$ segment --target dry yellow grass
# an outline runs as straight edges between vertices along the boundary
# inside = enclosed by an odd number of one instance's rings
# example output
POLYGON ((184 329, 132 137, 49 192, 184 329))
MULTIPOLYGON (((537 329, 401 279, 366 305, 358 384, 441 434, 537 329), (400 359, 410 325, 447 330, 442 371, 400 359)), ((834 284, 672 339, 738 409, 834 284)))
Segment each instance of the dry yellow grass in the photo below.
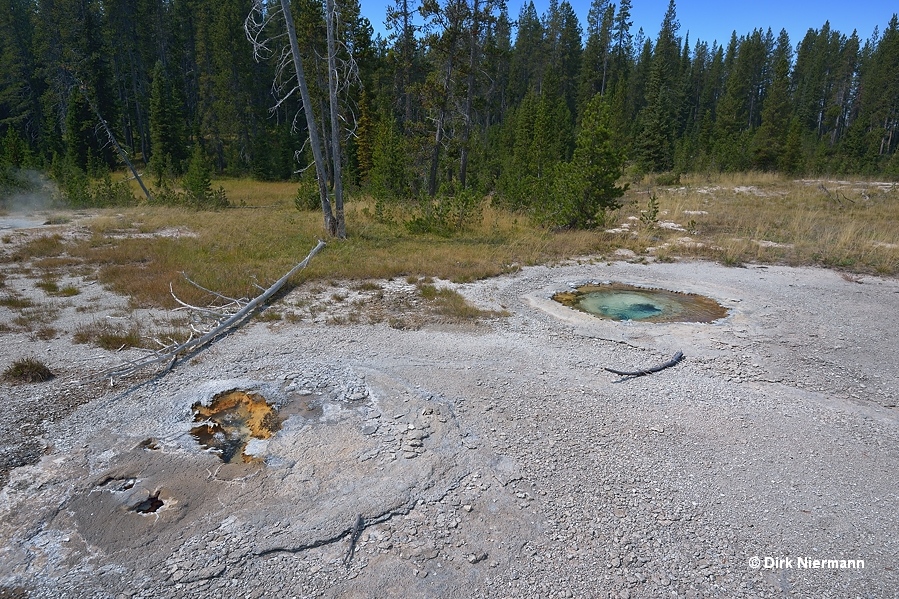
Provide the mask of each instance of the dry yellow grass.
MULTIPOLYGON (((773 174, 747 173, 735 175, 685 175, 677 187, 653 187, 651 177, 629 189, 623 208, 611 216, 616 223, 629 223, 630 231, 548 231, 532 226, 526 217, 486 206, 481 222, 457 236, 413 235, 400 224, 385 225, 373 219, 374 203, 366 197, 347 201, 348 240, 332 242, 295 280, 357 280, 413 276, 468 281, 513 271, 523 266, 583 256, 609 256, 616 248, 627 248, 646 258, 702 257, 733 265, 754 261, 773 263, 826 265, 854 272, 893 275, 899 273, 899 188, 859 180, 844 182, 795 181, 773 174), (660 205, 657 224, 639 222, 652 192, 660 205)), ((305 256, 323 234, 321 214, 317 212, 298 212, 294 206, 295 184, 224 180, 213 183, 224 187, 234 208, 215 212, 198 212, 182 208, 141 206, 105 213, 92 222, 93 238, 73 245, 53 238, 33 243, 27 250, 48 260, 56 253, 101 266, 98 280, 133 298, 136 303, 171 306, 169 283, 184 300, 203 299, 203 294, 182 280, 181 271, 202 286, 236 297, 257 295, 256 285, 267 286, 305 256)))
MULTIPOLYGON (((814 264, 865 272, 891 275, 899 272, 899 215, 899 186, 858 180, 840 181, 796 181, 773 175, 758 175, 753 179, 747 174, 696 178, 684 177, 682 186, 655 190, 660 206, 660 220, 672 221, 692 231, 691 238, 702 246, 681 248, 680 253, 707 257, 731 264, 754 261, 804 265, 814 264)), ((674 243, 685 236, 684 232, 655 229, 655 243, 674 243)), ((638 214, 642 199, 636 206, 627 207, 631 214, 638 214)), ((637 197, 648 194, 644 188, 632 190, 637 197)))

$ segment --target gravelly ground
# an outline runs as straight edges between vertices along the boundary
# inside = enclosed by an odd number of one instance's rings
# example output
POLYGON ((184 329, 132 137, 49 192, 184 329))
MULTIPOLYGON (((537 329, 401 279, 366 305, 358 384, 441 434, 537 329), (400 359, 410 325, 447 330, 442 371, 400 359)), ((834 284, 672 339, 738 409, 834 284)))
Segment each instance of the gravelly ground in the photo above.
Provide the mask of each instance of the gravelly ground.
MULTIPOLYGON (((34 597, 406 597, 893 597, 899 585, 899 522, 896 518, 899 424, 895 351, 899 344, 899 281, 865 276, 857 283, 827 270, 753 266, 736 269, 705 263, 642 264, 589 262, 527 269, 518 274, 456 287, 479 307, 509 310, 511 316, 463 326, 420 317, 411 331, 380 324, 326 324, 327 317, 250 323, 163 377, 106 384, 87 380, 112 353, 72 343, 66 334, 45 342, 14 331, 3 333, 10 357, 39 353, 60 376, 47 384, 2 386, 6 407, 0 415, 7 483, 0 491, 0 594, 34 597), (548 300, 552 292, 589 280, 610 280, 706 294, 731 310, 727 319, 711 324, 613 323, 572 311, 548 300), (254 450, 265 464, 224 464, 193 441, 191 406, 232 388, 257 390, 289 416, 280 432, 254 450), (686 360, 652 376, 622 380, 601 368, 640 368, 663 362, 680 349, 686 360), (801 560, 864 560, 864 568, 803 568, 801 560), (164 506, 144 515, 130 509, 155 493, 164 506), (346 559, 358 516, 365 522, 351 559, 346 559)), ((94 287, 76 300, 121 311, 122 300, 94 287)), ((382 283, 382 294, 413 311, 404 282, 382 283)), ((74 306, 60 308, 60 328, 71 330, 82 316, 74 306)), ((287 307, 303 305, 302 286, 280 301, 287 307)), ((28 286, 26 278, 6 278, 7 286, 28 286)))

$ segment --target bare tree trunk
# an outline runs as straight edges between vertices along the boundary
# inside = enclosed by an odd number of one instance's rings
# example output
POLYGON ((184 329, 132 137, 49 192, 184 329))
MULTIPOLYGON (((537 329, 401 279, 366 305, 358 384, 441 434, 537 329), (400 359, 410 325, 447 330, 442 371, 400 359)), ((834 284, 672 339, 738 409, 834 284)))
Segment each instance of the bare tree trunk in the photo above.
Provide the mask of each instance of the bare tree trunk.
POLYGON ((428 185, 428 193, 430 197, 435 197, 437 189, 437 176, 440 152, 443 140, 444 126, 449 98, 449 88, 452 76, 454 44, 451 44, 446 71, 446 75, 444 83, 444 92, 436 124, 435 143, 431 161, 428 185))
POLYGON ((403 45, 404 59, 403 69, 405 104, 405 118, 404 129, 409 127, 412 120, 412 99, 411 82, 412 70, 411 65, 412 57, 411 30, 408 4, 408 0, 403 0, 403 45))
POLYGON ((837 103, 839 107, 839 111, 837 113, 833 131, 832 131, 830 143, 831 146, 835 145, 839 134, 841 120, 844 110, 844 106, 843 106, 845 94, 845 88, 841 87, 838 97, 837 103))
MULTIPOLYGON (((156 364, 167 363, 164 373, 173 368, 180 354, 190 353, 211 342, 231 328, 241 323, 249 314, 272 298, 287 282, 295 274, 306 267, 311 259, 326 245, 320 239, 317 244, 306 257, 261 294, 244 305, 242 301, 224 297, 213 291, 209 293, 228 300, 239 307, 238 311, 232 314, 225 313, 225 310, 207 309, 192 306, 183 302, 172 292, 173 298, 184 307, 191 309, 196 313, 204 313, 218 319, 217 325, 196 339, 192 337, 181 344, 176 342, 142 359, 128 362, 104 371, 103 378, 113 379, 129 375, 144 367, 156 364)), ((187 279, 190 282, 201 289, 208 290, 187 279)))
POLYGON ((346 231, 343 199, 341 149, 339 130, 337 90, 336 52, 334 22, 336 8, 334 0, 327 0, 326 7, 327 48, 328 56, 328 68, 329 74, 328 78, 331 130, 331 148, 333 165, 334 189, 334 199, 336 215, 336 237, 341 238, 346 238, 346 231))
POLYGON ((470 33, 471 39, 469 61, 469 70, 467 80, 467 92, 465 110, 465 120, 462 139, 460 161, 459 179, 461 188, 465 190, 466 184, 470 136, 472 125, 473 98, 475 81, 475 69, 477 65, 477 58, 479 43, 479 27, 480 23, 479 6, 479 0, 473 0, 472 24, 470 33))
POLYGON ((889 152, 889 151, 892 146, 893 135, 895 128, 895 123, 890 125, 888 138, 886 144, 886 151, 889 152))
POLYGON ((110 141, 117 150, 120 156, 129 168, 146 196, 148 201, 152 201, 152 197, 142 180, 136 169, 119 143, 106 122, 101 115, 96 104, 89 95, 83 84, 79 84, 79 89, 91 108, 98 120, 105 130, 110 141))
MULTIPOLYGON (((330 136, 326 131, 326 122, 323 121, 322 130, 323 155, 325 159, 325 169, 327 177, 328 190, 333 189, 334 176, 333 169, 329 156, 331 155, 331 140, 330 136)), ((329 105, 324 98, 319 98, 319 113, 324 120, 324 115, 329 115, 329 105)), ((324 89, 326 85, 319 81, 319 89, 324 89)))
POLYGON ((432 154, 431 163, 429 171, 428 190, 428 195, 433 198, 436 194, 437 180, 440 150, 443 139, 443 124, 445 117, 445 108, 442 106, 436 124, 435 145, 432 154))
POLYGON ((296 75, 307 123, 316 171, 324 219, 324 226, 331 236, 337 235, 337 224, 332 211, 327 186, 327 177, 321 143, 306 79, 304 73, 295 27, 289 0, 280 0, 282 10, 288 35, 296 75))

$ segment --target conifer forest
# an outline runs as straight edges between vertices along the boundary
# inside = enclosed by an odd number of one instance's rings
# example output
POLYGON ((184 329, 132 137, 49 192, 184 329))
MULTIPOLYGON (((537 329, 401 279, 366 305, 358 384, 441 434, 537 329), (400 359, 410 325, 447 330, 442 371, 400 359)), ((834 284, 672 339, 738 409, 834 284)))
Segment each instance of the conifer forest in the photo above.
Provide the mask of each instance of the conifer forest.
POLYGON ((386 35, 378 35, 353 0, 0 0, 0 157, 3 179, 12 186, 19 168, 47 172, 73 205, 107 205, 133 197, 109 173, 142 172, 147 201, 228 202, 209 187, 213 176, 297 181, 312 206, 326 205, 325 222, 333 234, 342 235, 342 190, 361 190, 386 204, 453 196, 456 208, 485 195, 508 209, 527 211, 538 221, 555 227, 590 228, 619 200, 628 174, 749 171, 899 178, 899 19, 885 14, 882 29, 866 32, 833 30, 827 21, 794 40, 783 30, 735 31, 725 44, 688 37, 672 0, 655 31, 633 30, 631 0, 593 0, 586 23, 581 23, 569 2, 552 0, 543 15, 530 2, 519 8, 498 0, 392 0, 385 10, 386 35))

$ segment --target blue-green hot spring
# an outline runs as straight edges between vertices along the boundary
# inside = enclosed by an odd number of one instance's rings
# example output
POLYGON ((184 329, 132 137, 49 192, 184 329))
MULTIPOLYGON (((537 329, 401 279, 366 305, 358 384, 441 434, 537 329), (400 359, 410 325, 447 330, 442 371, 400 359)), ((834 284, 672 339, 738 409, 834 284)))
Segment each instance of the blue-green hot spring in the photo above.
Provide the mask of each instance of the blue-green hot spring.
POLYGON ((678 292, 660 289, 643 288, 617 283, 583 285, 572 290, 558 293, 553 296, 554 300, 567 306, 606 319, 621 321, 632 320, 646 322, 711 322, 727 316, 727 310, 711 298, 696 294, 678 292))

